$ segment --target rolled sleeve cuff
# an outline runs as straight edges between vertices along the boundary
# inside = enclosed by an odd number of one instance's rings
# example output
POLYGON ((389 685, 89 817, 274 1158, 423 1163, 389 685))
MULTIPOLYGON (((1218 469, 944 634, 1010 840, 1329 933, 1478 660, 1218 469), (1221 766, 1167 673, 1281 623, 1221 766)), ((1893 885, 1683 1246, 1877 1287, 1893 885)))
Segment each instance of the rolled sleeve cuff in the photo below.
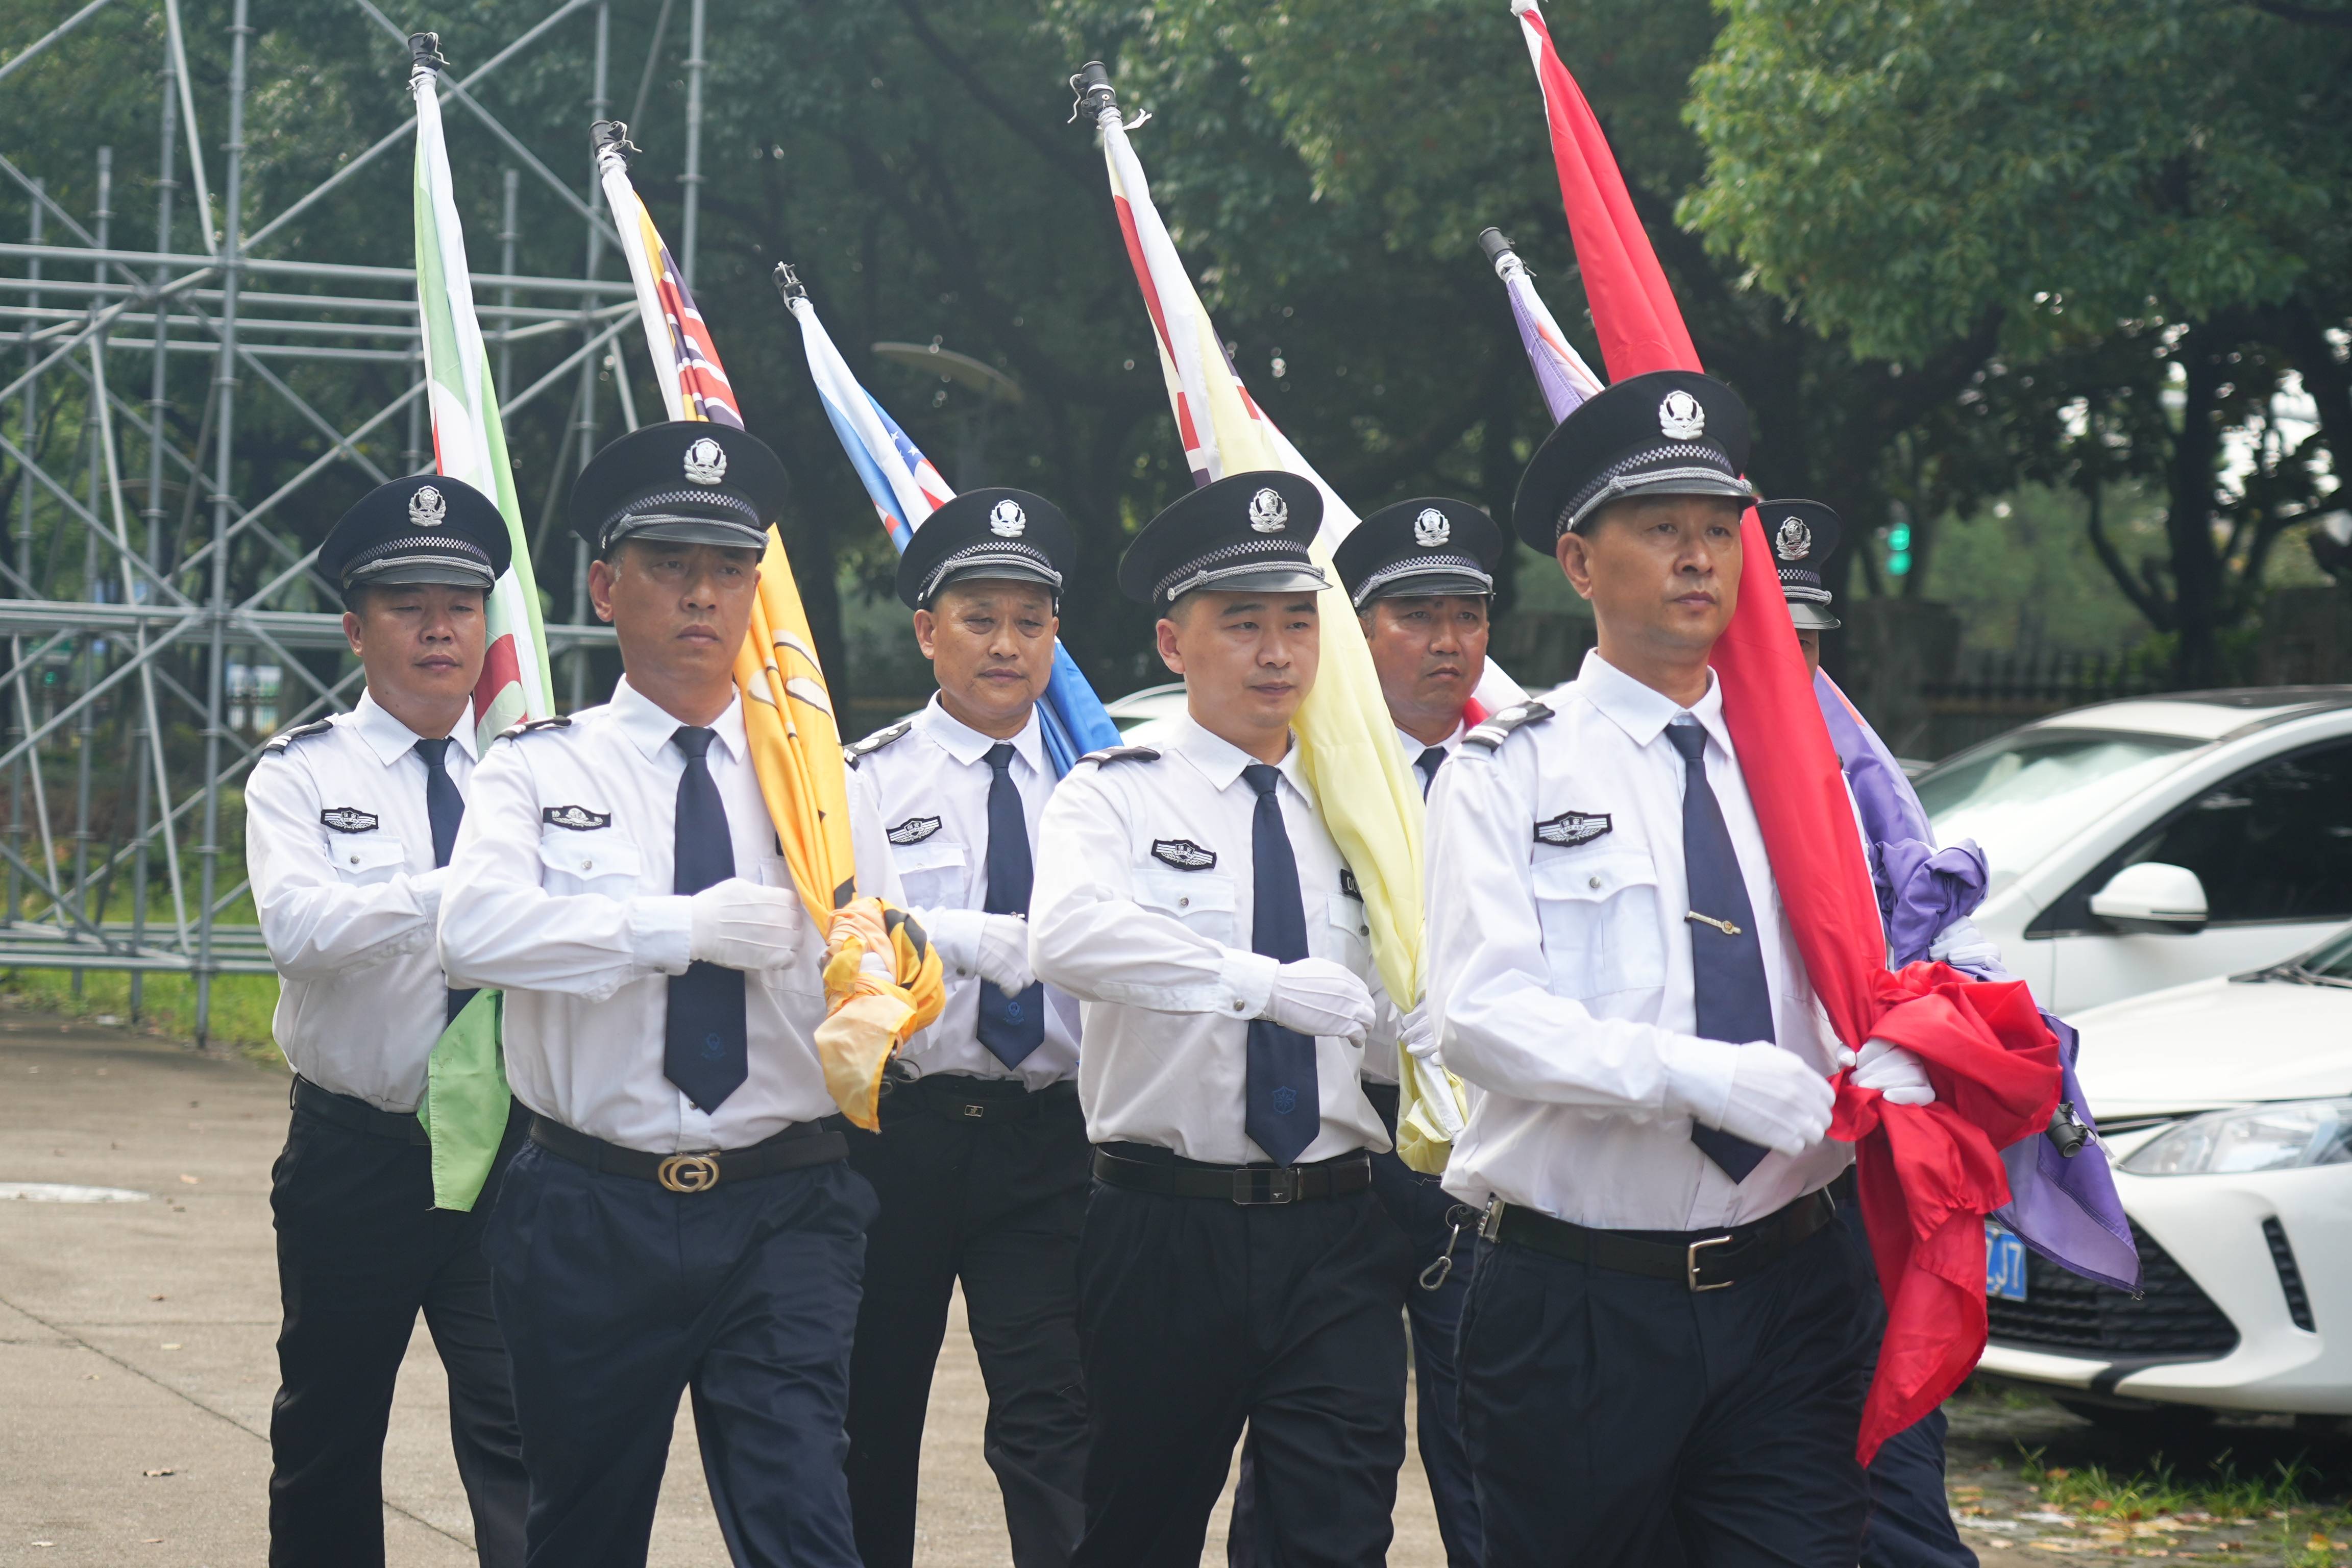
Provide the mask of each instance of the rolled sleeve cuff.
POLYGON ((638 897, 630 901, 629 926, 634 955, 639 963, 668 974, 682 974, 690 964, 692 900, 688 895, 638 897))
POLYGON ((1234 1018, 1254 1019, 1263 1015, 1268 1005, 1280 965, 1276 959, 1254 952, 1230 952, 1222 963, 1219 976, 1225 1001, 1220 1010, 1234 1018))

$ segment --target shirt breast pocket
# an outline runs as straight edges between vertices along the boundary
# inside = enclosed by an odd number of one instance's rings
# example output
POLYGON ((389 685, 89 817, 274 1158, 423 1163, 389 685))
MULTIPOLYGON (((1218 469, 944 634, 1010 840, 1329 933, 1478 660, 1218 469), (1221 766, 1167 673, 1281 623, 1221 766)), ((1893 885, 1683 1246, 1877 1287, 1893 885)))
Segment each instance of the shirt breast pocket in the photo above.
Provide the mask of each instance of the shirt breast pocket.
POLYGON ((1343 893, 1327 895, 1327 917, 1318 934, 1314 929, 1316 922, 1310 918, 1310 952, 1361 971, 1370 959, 1369 923, 1363 901, 1343 893))
POLYGON ((583 832, 558 830, 542 835, 543 887, 558 896, 593 895, 624 900, 635 894, 642 859, 637 847, 616 830, 607 828, 583 832))
POLYGON ((966 908, 968 853, 961 842, 934 838, 918 844, 893 847, 891 853, 909 905, 919 908, 966 908))
POLYGON ((1135 898, 1138 904, 1177 919, 1209 940, 1229 946, 1234 942, 1235 889, 1232 877, 1213 871, 1181 872, 1154 867, 1139 868, 1134 873, 1135 898))
POLYGON ((356 836, 339 836, 330 847, 332 863, 344 882, 355 885, 371 885, 387 881, 406 868, 405 847, 398 838, 377 833, 356 836))
POLYGON ((1553 994, 1579 999, 1664 986, 1666 959, 1660 941, 1659 893, 1655 868, 1645 855, 1582 856, 1571 854, 1547 859, 1533 867, 1533 885, 1553 994))

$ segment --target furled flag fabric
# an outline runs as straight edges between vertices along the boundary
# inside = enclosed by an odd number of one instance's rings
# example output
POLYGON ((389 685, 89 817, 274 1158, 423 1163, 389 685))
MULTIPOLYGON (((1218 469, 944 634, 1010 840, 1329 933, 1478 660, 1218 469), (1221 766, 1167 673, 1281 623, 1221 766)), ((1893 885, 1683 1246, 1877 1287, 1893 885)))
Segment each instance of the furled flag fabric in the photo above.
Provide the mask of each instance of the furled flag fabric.
MULTIPOLYGON (((1312 480, 1324 496, 1324 524, 1313 551, 1335 583, 1321 595, 1322 649, 1318 675, 1296 720, 1305 769, 1328 826, 1363 891, 1375 958, 1386 989, 1401 1008, 1419 1001, 1422 984, 1422 798, 1404 762, 1370 654, 1347 594, 1330 569, 1331 550, 1359 520, 1257 405, 1231 364, 1156 208, 1114 100, 1105 88, 1097 109, 1118 218, 1150 320, 1179 430, 1197 484, 1252 469, 1284 469, 1312 480)), ((1450 1083, 1424 1080, 1422 1064, 1402 1050, 1399 1154, 1420 1170, 1438 1170, 1463 1116, 1460 1090, 1450 1083)), ((1491 663, 1476 698, 1495 708, 1521 700, 1524 694, 1491 663)))
POLYGON ((1508 245, 1498 241, 1494 257, 1495 271, 1503 281, 1526 353, 1553 421, 1560 421, 1604 385, 1569 341, 1535 288, 1531 270, 1508 245))
POLYGON ((503 436, 498 398, 473 300, 461 224, 456 206, 436 91, 437 68, 423 66, 409 79, 418 121, 414 195, 415 261, 424 357, 437 470, 495 498, 512 539, 511 565, 495 585, 486 605, 488 647, 474 698, 478 750, 517 721, 552 715, 551 689, 537 587, 503 436))
MULTIPOLYGON (((1752 509, 1748 515, 1738 608, 1712 658, 1775 879, 1810 977, 1840 1039, 1854 1049, 1874 1036, 1905 1046, 1927 1061, 1939 1100, 1928 1107, 1889 1107, 1841 1076, 1838 1136, 1858 1139, 1858 1176, 1890 1320, 1858 1440, 1861 1460, 1955 1390, 1980 1353, 1987 1331, 1982 1216, 2009 1197, 1998 1150, 2047 1123, 2061 1089, 2057 1045, 2021 983, 1971 983, 1940 964, 1888 974, 1879 912, 1840 765, 1783 603, 1769 549, 1752 509)), ((1614 381, 1663 368, 1701 369, 1696 350, 1595 116, 1557 55, 1535 0, 1512 0, 1541 88, 1567 217, 1608 373, 1614 381)))
MULTIPOLYGON (((769 529, 751 627, 734 665, 753 766, 796 889, 814 922, 836 937, 826 973, 828 1016, 815 1036, 829 1089, 846 1116, 862 1128, 876 1129, 881 1075, 897 1046, 937 1017, 945 1001, 941 961, 903 912, 858 897, 842 740, 794 575, 777 531, 769 529), (860 961, 880 958, 879 976, 860 961)), ((699 312, 628 178, 619 127, 598 148, 599 174, 635 285, 640 316, 666 407, 673 419, 706 419, 742 428, 742 420, 699 312)))
MULTIPOLYGON (((918 527, 955 493, 899 426, 855 377, 821 322, 813 302, 787 268, 778 268, 786 305, 801 327, 807 362, 830 424, 866 489, 895 548, 903 555, 918 527)), ((1065 774, 1082 753, 1118 744, 1119 731, 1081 671, 1057 639, 1054 667, 1040 711, 1045 746, 1057 775, 1065 774)))

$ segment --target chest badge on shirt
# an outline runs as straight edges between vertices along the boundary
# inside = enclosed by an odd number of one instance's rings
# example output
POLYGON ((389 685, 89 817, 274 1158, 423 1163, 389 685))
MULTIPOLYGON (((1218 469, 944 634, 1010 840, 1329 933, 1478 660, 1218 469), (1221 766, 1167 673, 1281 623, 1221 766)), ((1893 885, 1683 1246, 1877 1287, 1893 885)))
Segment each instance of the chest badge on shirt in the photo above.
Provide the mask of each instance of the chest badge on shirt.
POLYGON ((1213 868, 1217 861, 1217 854, 1188 839, 1160 839, 1153 842, 1150 852, 1153 858, 1177 869, 1186 871, 1201 871, 1213 868))
POLYGON ((1572 847, 1587 844, 1612 831, 1613 824, 1610 814, 1594 814, 1570 810, 1534 824, 1533 834, 1535 842, 1559 847, 1572 847))
POLYGON ((543 807, 541 819, 546 825, 583 832, 609 827, 613 820, 611 813, 598 813, 578 805, 543 807))
POLYGON ((1342 865, 1339 873, 1339 883, 1341 891, 1344 896, 1360 900, 1363 898, 1360 884, 1351 869, 1342 865))
POLYGON ((323 809, 320 814, 320 821, 325 826, 339 833, 354 834, 376 830, 380 826, 380 817, 354 807, 338 806, 323 809))
POLYGON ((937 833, 942 826, 942 818, 935 816, 912 817, 887 829, 887 837, 891 844, 901 846, 908 846, 923 842, 937 833))

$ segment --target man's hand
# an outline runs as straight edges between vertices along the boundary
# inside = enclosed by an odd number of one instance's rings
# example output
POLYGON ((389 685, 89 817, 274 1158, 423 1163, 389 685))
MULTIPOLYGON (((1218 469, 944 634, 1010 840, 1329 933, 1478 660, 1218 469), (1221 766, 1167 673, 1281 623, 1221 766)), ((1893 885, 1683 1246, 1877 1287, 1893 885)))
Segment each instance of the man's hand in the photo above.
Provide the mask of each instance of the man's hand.
POLYGON ((797 894, 789 889, 771 888, 732 877, 692 895, 689 958, 746 972, 785 967, 806 957, 811 931, 797 894))
POLYGON ((1887 1041, 1874 1038, 1868 1040, 1854 1059, 1853 1081, 1855 1087, 1879 1090, 1886 1100, 1897 1105, 1921 1106, 1934 1103, 1937 1097, 1923 1063, 1916 1055, 1887 1041))
POLYGON ((1310 1037, 1328 1036, 1347 1037, 1361 1045, 1376 1013, 1367 986, 1354 973, 1334 961, 1309 957, 1280 965, 1263 1016, 1282 1026, 1310 1037))

